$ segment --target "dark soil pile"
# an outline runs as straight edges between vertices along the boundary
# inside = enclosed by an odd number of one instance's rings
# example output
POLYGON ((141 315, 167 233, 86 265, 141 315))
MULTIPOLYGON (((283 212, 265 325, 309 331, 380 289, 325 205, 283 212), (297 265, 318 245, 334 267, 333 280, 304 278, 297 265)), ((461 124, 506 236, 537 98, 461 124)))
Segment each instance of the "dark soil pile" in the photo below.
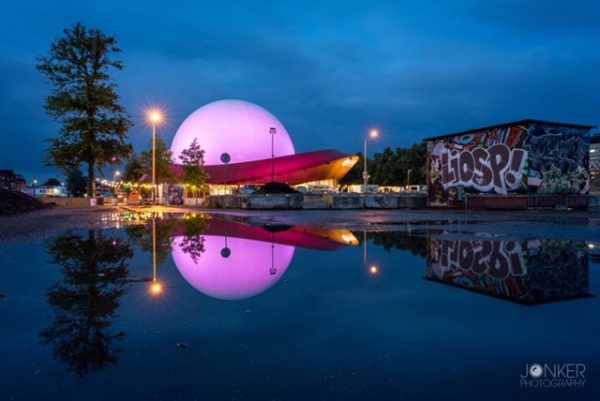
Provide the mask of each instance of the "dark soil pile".
POLYGON ((0 216, 13 214, 46 208, 46 205, 42 202, 23 193, 15 191, 0 189, 0 216))
POLYGON ((285 183, 273 182, 269 182, 253 193, 256 194, 293 194, 300 193, 285 183))

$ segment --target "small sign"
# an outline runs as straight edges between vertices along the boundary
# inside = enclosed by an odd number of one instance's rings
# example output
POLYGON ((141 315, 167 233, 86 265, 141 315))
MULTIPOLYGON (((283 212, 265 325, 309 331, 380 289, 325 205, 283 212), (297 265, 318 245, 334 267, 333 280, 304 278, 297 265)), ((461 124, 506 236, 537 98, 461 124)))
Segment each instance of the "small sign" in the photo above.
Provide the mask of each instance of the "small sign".
POLYGON ((275 135, 276 133, 276 128, 272 127, 271 127, 269 131, 269 132, 271 135, 275 135))
POLYGON ((220 157, 220 159, 222 163, 227 164, 231 161, 231 158, 229 154, 227 153, 222 153, 220 157))
POLYGON ((223 247, 221 251, 221 255, 223 258, 227 258, 231 255, 231 251, 230 248, 226 247, 223 247))

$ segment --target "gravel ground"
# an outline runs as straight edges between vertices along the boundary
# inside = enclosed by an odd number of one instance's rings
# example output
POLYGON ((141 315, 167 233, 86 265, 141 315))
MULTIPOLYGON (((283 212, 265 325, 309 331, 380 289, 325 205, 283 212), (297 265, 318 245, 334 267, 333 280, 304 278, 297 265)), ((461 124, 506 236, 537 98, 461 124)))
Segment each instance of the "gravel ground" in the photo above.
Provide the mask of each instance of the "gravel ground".
POLYGON ((115 226, 119 220, 118 216, 120 211, 117 207, 104 206, 95 208, 71 208, 57 207, 7 216, 0 217, 0 244, 5 244, 14 241, 20 241, 37 240, 47 238, 69 229, 76 228, 102 228, 115 226))

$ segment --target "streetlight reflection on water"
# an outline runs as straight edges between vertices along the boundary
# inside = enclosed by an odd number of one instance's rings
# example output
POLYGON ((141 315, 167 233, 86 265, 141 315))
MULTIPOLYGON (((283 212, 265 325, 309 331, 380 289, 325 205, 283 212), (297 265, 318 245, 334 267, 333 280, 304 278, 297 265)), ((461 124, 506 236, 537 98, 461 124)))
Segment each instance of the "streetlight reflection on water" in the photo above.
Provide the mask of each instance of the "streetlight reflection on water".
POLYGON ((160 296, 163 292, 163 284, 158 280, 157 267, 157 261, 156 238, 156 217, 152 217, 152 247, 153 269, 153 278, 150 287, 150 292, 152 296, 160 296))

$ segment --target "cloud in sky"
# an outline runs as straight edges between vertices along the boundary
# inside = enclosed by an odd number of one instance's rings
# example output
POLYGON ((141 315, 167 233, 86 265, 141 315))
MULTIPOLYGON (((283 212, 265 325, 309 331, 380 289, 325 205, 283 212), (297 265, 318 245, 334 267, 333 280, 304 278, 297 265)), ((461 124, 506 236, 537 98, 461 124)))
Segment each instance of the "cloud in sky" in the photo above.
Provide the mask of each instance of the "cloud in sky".
POLYGON ((149 133, 143 122, 143 109, 152 103, 166 106, 170 122, 162 132, 169 141, 181 121, 198 106, 222 98, 240 98, 260 104, 275 114, 286 126, 300 151, 333 148, 356 153, 367 128, 378 125, 383 135, 372 149, 409 145, 431 135, 527 117, 593 124, 600 123, 599 28, 600 4, 595 1, 468 1, 378 2, 271 2, 265 1, 181 2, 171 5, 161 2, 15 2, 5 6, 0 19, 0 93, 2 97, 3 149, 0 153, 0 167, 14 168, 26 174, 28 179, 48 177, 53 172, 42 167, 44 139, 53 135, 57 129, 41 108, 49 89, 44 78, 34 68, 36 55, 44 54, 63 28, 78 21, 117 36, 126 68, 116 76, 123 102, 137 123, 129 135, 138 151, 148 145, 149 133))

